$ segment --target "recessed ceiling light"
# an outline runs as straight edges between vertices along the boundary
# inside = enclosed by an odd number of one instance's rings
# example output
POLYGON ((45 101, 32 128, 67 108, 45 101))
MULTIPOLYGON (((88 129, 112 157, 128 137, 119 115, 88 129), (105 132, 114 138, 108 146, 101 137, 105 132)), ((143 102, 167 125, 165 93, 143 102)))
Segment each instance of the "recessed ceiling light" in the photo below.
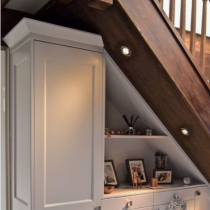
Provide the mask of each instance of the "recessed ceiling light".
POLYGON ((181 128, 181 131, 183 135, 189 136, 190 134, 190 132, 185 128, 181 128))
POLYGON ((129 48, 124 46, 122 46, 121 49, 121 51, 124 55, 129 57, 130 55, 131 57, 131 52, 129 48))

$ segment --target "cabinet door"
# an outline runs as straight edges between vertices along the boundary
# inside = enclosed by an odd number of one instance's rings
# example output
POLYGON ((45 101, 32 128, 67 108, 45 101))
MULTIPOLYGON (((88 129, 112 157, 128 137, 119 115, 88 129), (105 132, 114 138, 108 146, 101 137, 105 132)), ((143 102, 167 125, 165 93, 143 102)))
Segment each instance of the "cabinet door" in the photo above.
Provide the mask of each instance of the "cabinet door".
POLYGON ((209 210, 210 208, 210 191, 209 187, 205 186, 207 187, 201 187, 197 189, 196 188, 195 203, 195 210, 209 210))
POLYGON ((35 126, 34 134, 35 158, 35 210, 91 210, 96 206, 100 205, 102 190, 102 141, 104 132, 103 125, 103 89, 104 81, 102 63, 102 54, 95 52, 63 46, 56 45, 35 41, 35 60, 34 83, 35 91, 34 100, 35 110, 34 114, 35 126))

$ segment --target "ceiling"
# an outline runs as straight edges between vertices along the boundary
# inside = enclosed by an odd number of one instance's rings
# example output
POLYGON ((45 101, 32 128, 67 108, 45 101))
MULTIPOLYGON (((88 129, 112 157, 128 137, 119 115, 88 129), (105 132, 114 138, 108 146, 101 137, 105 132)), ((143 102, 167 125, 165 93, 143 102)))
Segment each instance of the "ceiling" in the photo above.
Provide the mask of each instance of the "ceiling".
POLYGON ((43 7, 49 0, 10 0, 5 7, 5 8, 10 9, 16 10, 29 13, 32 14, 36 13, 39 9, 43 7))

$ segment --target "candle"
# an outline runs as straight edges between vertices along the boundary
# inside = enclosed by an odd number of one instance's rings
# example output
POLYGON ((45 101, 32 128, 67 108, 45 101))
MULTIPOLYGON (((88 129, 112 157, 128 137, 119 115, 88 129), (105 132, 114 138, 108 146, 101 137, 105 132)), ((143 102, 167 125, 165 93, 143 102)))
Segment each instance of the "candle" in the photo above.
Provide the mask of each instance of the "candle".
POLYGON ((151 178, 151 187, 158 187, 158 179, 156 178, 151 178))

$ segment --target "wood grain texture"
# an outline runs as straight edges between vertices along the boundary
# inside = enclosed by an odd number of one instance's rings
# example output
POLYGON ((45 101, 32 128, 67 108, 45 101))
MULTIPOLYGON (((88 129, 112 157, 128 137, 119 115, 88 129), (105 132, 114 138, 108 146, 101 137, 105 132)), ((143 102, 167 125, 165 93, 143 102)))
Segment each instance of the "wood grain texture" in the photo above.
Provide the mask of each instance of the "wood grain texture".
POLYGON ((113 4, 113 0, 93 0, 87 5, 90 7, 101 10, 107 9, 109 7, 113 4))
POLYGON ((10 0, 1 0, 1 10, 4 8, 9 1, 10 0))
POLYGON ((190 46, 190 50, 193 55, 195 55, 195 50, 196 34, 196 12, 197 4, 197 0, 192 0, 192 4, 191 19, 191 39, 190 46))
POLYGON ((95 33, 101 34, 105 45, 105 48, 134 86, 141 95, 171 133, 183 149, 206 178, 210 182, 210 149, 209 120, 210 116, 209 109, 209 102, 210 98, 208 90, 197 72, 193 63, 178 39, 173 30, 169 28, 168 24, 154 5, 152 1, 138 0, 124 0, 120 3, 115 0, 113 5, 104 11, 96 10, 87 6, 90 1, 86 0, 74 0, 71 4, 58 11, 55 4, 43 12, 38 14, 36 18, 43 21, 95 33), (128 46, 132 52, 132 57, 126 57, 121 54, 120 49, 123 45, 128 46), (190 129, 191 135, 187 137, 182 135, 180 131, 181 126, 190 129), (131 21, 133 14, 138 21, 137 25, 135 21, 131 21), (122 2, 126 7, 127 15, 121 6, 122 2), (132 15, 129 14, 132 10, 132 15))
POLYGON ((185 39, 186 21, 186 0, 182 0, 181 3, 181 8, 180 23, 180 34, 184 41, 185 39))
POLYGON ((206 45, 206 38, 207 22, 207 0, 203 0, 203 7, 202 20, 202 24, 201 39, 201 51, 200 55, 201 57, 201 67, 204 74, 205 75, 206 75, 205 68, 205 59, 206 55, 205 51, 206 45))

